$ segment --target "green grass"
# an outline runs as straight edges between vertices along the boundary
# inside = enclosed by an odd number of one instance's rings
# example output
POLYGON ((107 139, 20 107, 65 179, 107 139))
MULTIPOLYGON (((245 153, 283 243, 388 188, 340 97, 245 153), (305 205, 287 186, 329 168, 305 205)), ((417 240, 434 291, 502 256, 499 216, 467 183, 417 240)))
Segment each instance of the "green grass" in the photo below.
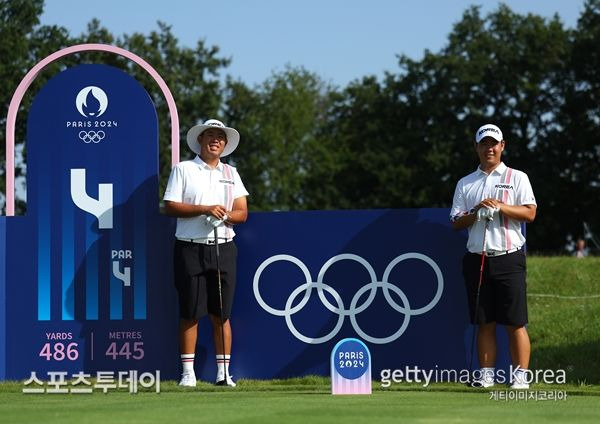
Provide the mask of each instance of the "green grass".
MULTIPOLYGON (((222 423, 236 422, 251 423, 308 423, 312 424, 338 422, 367 423, 417 422, 440 423, 475 423, 479 421, 505 423, 509 420, 525 420, 529 423, 548 422, 592 423, 597 421, 597 412, 600 407, 600 390, 570 386, 534 387, 533 390, 566 390, 568 399, 561 401, 505 401, 491 400, 489 390, 473 390, 457 384, 437 384, 425 389, 416 385, 396 385, 390 390, 381 389, 375 381, 372 396, 331 396, 328 378, 322 377, 308 377, 300 379, 261 381, 242 380, 236 389, 216 387, 204 382, 194 389, 176 387, 175 382, 162 382, 161 393, 143 392, 133 395, 123 391, 85 395, 25 395, 21 393, 22 383, 15 382, 0 384, 0 422, 13 423, 112 423, 194 423, 201 422, 222 423)), ((497 387, 503 392, 506 387, 497 387)))
MULTIPOLYGON (((312 424, 338 422, 365 423, 417 422, 426 423, 504 423, 518 420, 533 423, 544 422, 597 423, 600 404, 600 297, 590 297, 600 295, 600 258, 528 258, 528 280, 530 323, 529 330, 532 343, 532 369, 566 369, 567 385, 533 385, 530 391, 566 391, 567 399, 563 401, 500 401, 490 399, 490 391, 472 389, 456 383, 433 384, 425 389, 420 384, 394 384, 388 389, 381 388, 378 382, 373 382, 373 394, 369 396, 331 396, 329 378, 314 376, 270 381, 240 380, 236 389, 216 387, 208 383, 200 383, 196 389, 178 387, 174 381, 161 382, 161 394, 148 391, 132 394, 123 389, 105 394, 98 392, 88 395, 56 395, 50 394, 24 395, 22 382, 5 382, 0 384, 0 423, 76 423, 80 424, 157 423, 255 423, 312 424), (539 297, 540 294, 563 297, 539 297)), ((497 391, 507 391, 506 386, 496 386, 497 391)))
POLYGON ((567 380, 574 383, 589 384, 600 384, 600 258, 594 257, 579 259, 568 257, 528 257, 529 329, 532 346, 531 369, 564 369, 567 373, 567 380), (539 297, 538 294, 550 295, 562 297, 539 297))

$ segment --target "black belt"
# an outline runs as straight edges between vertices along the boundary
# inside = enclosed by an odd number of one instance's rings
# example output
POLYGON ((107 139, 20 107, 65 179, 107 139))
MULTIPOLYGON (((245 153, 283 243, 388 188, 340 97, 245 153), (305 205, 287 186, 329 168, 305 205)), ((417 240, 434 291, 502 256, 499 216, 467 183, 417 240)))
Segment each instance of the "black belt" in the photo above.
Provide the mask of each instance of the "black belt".
POLYGON ((517 247, 519 248, 508 249, 510 250, 496 251, 490 251, 484 252, 485 256, 489 257, 493 257, 500 256, 508 254, 513 253, 521 249, 521 247, 517 247))
MULTIPOLYGON (((214 239, 200 238, 195 239, 189 238, 185 238, 177 237, 177 240, 190 243, 206 245, 214 245, 216 244, 214 239)), ((224 244, 232 241, 232 239, 220 239, 218 240, 219 244, 224 244)))

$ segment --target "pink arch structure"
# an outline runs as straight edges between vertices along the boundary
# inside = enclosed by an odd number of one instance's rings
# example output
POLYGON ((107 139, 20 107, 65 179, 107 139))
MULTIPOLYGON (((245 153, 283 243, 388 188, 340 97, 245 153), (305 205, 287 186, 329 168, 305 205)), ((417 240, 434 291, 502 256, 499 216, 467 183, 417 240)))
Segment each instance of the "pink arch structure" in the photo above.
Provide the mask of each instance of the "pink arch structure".
POLYGON ((177 109, 173 96, 164 80, 152 66, 140 57, 124 49, 114 46, 102 44, 80 44, 60 50, 48 56, 34 66, 21 81, 11 100, 8 111, 6 129, 6 216, 14 216, 15 202, 15 127, 18 110, 25 93, 41 71, 51 63, 65 56, 80 52, 91 51, 99 51, 113 53, 124 57, 138 64, 152 76, 160 88, 167 102, 171 119, 171 163, 175 166, 179 161, 179 121, 177 109))

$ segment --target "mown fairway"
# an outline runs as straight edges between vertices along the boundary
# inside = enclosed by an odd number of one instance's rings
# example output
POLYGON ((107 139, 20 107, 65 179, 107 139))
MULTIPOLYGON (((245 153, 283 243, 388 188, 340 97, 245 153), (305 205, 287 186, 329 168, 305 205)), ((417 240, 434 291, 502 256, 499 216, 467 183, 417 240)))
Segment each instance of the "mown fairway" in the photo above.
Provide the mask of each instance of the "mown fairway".
MULTIPOLYGON (((173 382, 163 383, 161 394, 146 392, 132 395, 126 392, 96 393, 89 395, 23 395, 19 383, 6 383, 1 386, 0 399, 0 422, 7 423, 112 423, 189 423, 206 422, 219 423, 232 422, 255 423, 325 423, 338 422, 367 423, 418 422, 463 423, 490 422, 565 422, 574 423, 597 422, 600 405, 600 392, 592 389, 567 388, 567 399, 558 401, 505 401, 491 400, 489 391, 476 391, 456 385, 437 385, 430 389, 405 386, 389 390, 375 389, 371 396, 331 396, 328 391, 328 381, 324 378, 311 378, 291 383, 244 381, 235 390, 216 389, 207 384, 194 389, 181 389, 173 382)), ((533 388, 533 390, 564 390, 564 387, 533 388)))

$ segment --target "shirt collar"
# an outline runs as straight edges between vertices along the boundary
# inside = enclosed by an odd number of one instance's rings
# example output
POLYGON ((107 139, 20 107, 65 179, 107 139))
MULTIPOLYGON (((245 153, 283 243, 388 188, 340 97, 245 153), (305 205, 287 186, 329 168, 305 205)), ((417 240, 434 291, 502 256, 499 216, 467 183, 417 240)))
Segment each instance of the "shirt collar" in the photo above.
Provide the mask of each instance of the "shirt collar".
MULTIPOLYGON (((198 155, 194 158, 193 162, 197 164, 200 167, 207 170, 211 170, 214 168, 212 168, 201 159, 199 155, 198 155)), ((223 167, 223 163, 219 161, 218 165, 215 169, 222 171, 223 167)))
MULTIPOLYGON (((503 174, 507 167, 506 166, 502 161, 492 172, 492 174, 496 174, 501 175, 503 174)), ((481 168, 481 166, 478 166, 477 171, 478 173, 482 174, 487 175, 481 168)))

